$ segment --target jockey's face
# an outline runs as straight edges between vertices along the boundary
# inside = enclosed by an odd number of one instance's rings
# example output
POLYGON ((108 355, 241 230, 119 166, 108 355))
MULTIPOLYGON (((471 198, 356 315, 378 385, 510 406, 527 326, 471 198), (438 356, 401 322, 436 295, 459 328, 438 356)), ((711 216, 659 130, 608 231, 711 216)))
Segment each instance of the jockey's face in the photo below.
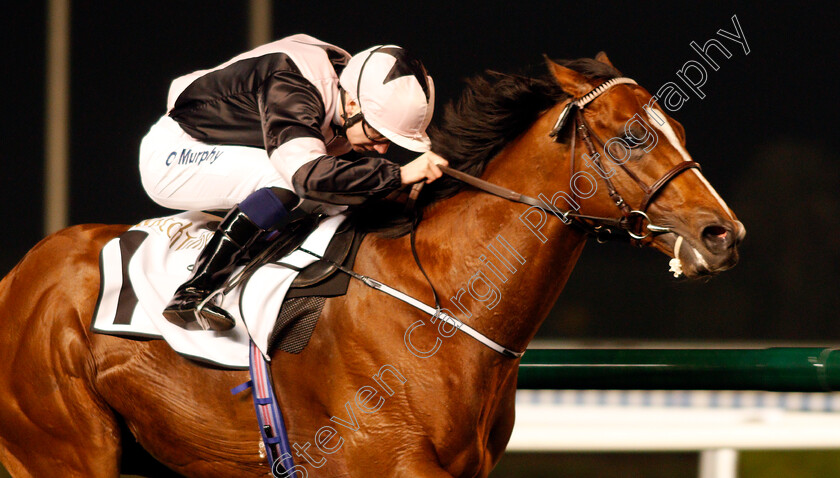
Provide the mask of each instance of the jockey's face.
MULTIPOLYGON (((354 151, 361 153, 368 151, 375 151, 380 154, 384 154, 388 149, 390 145, 390 141, 363 120, 358 122, 346 130, 345 134, 354 151)), ((349 118, 359 112, 359 107, 353 100, 349 100, 345 106, 349 118)))

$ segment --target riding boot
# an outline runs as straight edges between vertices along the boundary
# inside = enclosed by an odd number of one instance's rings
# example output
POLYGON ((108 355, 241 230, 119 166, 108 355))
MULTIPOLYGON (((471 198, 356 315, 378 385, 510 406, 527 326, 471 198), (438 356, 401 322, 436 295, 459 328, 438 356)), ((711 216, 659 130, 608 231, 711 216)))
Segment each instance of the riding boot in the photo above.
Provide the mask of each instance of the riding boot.
POLYGON ((238 261, 252 244, 260 237, 264 230, 256 224, 237 206, 230 210, 196 260, 191 278, 179 287, 163 312, 164 317, 170 322, 183 328, 193 330, 197 329, 222 331, 234 328, 235 320, 229 313, 214 303, 212 297, 217 290, 221 288, 230 276, 238 261))

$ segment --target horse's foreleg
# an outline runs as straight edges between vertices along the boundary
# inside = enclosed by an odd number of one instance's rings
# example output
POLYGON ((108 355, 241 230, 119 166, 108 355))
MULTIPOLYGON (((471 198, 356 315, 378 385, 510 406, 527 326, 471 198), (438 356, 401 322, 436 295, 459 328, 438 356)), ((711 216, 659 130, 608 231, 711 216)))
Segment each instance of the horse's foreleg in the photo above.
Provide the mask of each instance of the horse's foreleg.
MULTIPOLYGON (((0 390, 0 458, 15 478, 55 476, 95 478, 110 478, 119 476, 120 430, 114 415, 91 388, 87 374, 78 368, 78 357, 73 357, 73 341, 52 341, 46 337, 20 337, 15 354, 0 366, 1 383, 0 390)), ((30 328, 24 335, 35 335, 30 328)))
POLYGON ((439 464, 428 462, 423 463, 417 462, 412 463, 400 463, 397 469, 392 468, 386 469, 373 466, 370 462, 358 467, 354 467, 350 464, 351 472, 346 476, 370 476, 400 478, 404 477, 421 478, 455 478, 452 474, 443 469, 439 464))
MULTIPOLYGON (((119 476, 119 460, 120 448, 119 429, 110 414, 96 407, 83 406, 84 400, 90 405, 90 399, 71 392, 67 397, 80 400, 59 413, 24 409, 32 406, 20 407, 4 411, 0 420, 0 459, 14 478, 20 478, 54 476, 96 478, 114 478, 119 476)), ((5 407, 8 403, 4 396, 1 407, 5 407)))
POLYGON ((430 464, 423 464, 408 469, 405 473, 400 473, 399 476, 407 476, 427 478, 453 478, 453 475, 447 472, 438 465, 430 464))
POLYGON ((440 464, 435 457, 425 454, 399 458, 392 456, 387 456, 386 448, 371 445, 375 450, 380 450, 383 454, 378 456, 368 455, 367 450, 361 453, 354 453, 349 450, 346 454, 349 476, 372 476, 394 478, 410 477, 415 478, 454 478, 454 475, 445 470, 440 464))

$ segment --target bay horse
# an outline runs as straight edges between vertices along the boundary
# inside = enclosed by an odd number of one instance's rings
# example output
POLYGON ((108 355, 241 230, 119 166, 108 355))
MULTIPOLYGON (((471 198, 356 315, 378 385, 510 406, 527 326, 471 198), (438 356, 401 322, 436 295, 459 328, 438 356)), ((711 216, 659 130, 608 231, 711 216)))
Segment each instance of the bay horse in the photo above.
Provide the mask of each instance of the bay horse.
MULTIPOLYGON (((460 100, 449 107, 434 138, 436 151, 450 160, 450 166, 526 198, 544 198, 524 205, 472 187, 449 190, 446 180, 429 184, 423 218, 416 227, 416 248, 422 265, 449 312, 494 341, 514 351, 524 351, 561 292, 590 234, 598 236, 622 228, 635 236, 634 242, 673 256, 676 248, 686 277, 708 276, 734 266, 745 229, 687 156, 683 128, 662 109, 644 88, 624 79, 602 52, 593 60, 547 61, 549 74, 537 78, 489 73, 470 82, 460 100)), ((259 454, 260 437, 249 396, 231 396, 230 389, 248 379, 247 372, 207 368, 178 355, 161 340, 134 341, 89 332, 100 280, 97 255, 105 243, 126 230, 126 226, 80 224, 43 239, 0 283, 0 459, 14 477, 118 477, 123 454, 140 447, 175 476, 204 477, 265 476, 271 468, 259 454)), ((353 280, 345 296, 328 299, 308 347, 297 355, 274 351, 270 367, 295 453, 296 476, 447 477, 486 477, 503 454, 514 423, 514 402, 519 360, 494 351, 467 336, 436 325, 428 315, 353 280)), ((428 304, 435 302, 430 286, 413 259, 408 235, 370 233, 361 245, 354 268, 428 304)))

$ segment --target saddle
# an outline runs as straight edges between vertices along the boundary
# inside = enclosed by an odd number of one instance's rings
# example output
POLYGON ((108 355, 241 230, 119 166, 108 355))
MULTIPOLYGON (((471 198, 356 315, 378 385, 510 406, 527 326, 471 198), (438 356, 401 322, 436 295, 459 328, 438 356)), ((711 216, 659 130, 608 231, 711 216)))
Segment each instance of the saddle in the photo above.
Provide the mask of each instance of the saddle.
MULTIPOLYGON (((304 349, 312 334, 327 297, 334 297, 346 294, 350 276, 339 271, 338 264, 346 269, 352 269, 358 249, 366 233, 354 228, 350 220, 341 225, 326 249, 323 258, 301 270, 291 286, 282 305, 280 314, 269 341, 269 346, 291 353, 299 353, 304 349)), ((399 189, 384 199, 386 203, 401 205, 404 212, 413 209, 423 188, 424 182, 419 182, 410 186, 399 189)), ((311 225, 311 229, 302 228, 300 233, 291 232, 293 239, 289 242, 297 247, 314 228, 321 217, 317 217, 311 225)), ((287 248, 274 257, 282 257, 293 249, 287 248)), ((311 219, 312 215, 301 219, 311 219)))
MULTIPOLYGON (((350 276, 340 271, 338 266, 352 269, 359 246, 365 235, 346 222, 339 229, 331 240, 321 259, 302 269, 292 283, 281 308, 279 316, 268 342, 270 349, 278 348, 289 353, 299 354, 306 346, 313 332, 327 298, 346 294, 350 276)), ((280 233, 279 237, 273 238, 271 245, 255 253, 251 264, 258 265, 267 262, 272 262, 295 269, 295 267, 284 263, 280 259, 297 248, 316 227, 324 215, 296 217, 280 233)))

